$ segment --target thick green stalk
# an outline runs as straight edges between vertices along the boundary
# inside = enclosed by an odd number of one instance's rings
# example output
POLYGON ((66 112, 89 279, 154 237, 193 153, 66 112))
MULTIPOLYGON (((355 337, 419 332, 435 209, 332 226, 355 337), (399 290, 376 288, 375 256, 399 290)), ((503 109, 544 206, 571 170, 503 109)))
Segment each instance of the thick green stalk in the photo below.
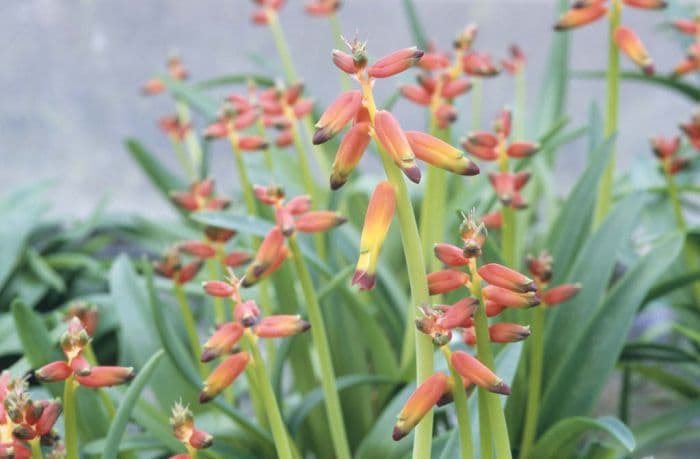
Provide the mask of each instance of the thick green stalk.
MULTIPOLYGON (((613 0, 611 6, 609 17, 609 34, 607 80, 607 94, 605 128, 605 134, 608 138, 617 131, 619 99, 619 80, 620 66, 619 51, 614 39, 615 30, 619 27, 621 7, 620 0, 613 0)), ((615 153, 612 149, 599 186, 593 223, 594 229, 600 225, 610 209, 611 205, 615 166, 615 153)))
POLYGON ((291 54, 288 46, 287 45, 287 41, 276 13, 273 12, 268 15, 269 20, 268 24, 273 36, 278 53, 283 65, 284 72, 287 79, 291 83, 295 83, 300 80, 298 74, 294 66, 291 54))
POLYGON ((30 441, 32 459, 43 459, 43 455, 40 442, 40 438, 34 438, 34 439, 30 441))
POLYGON ((77 387, 74 376, 72 375, 65 380, 63 397, 64 435, 64 439, 66 455, 66 459, 79 459, 78 442, 78 432, 76 406, 75 391, 77 387))
POLYGON ((317 352, 321 375, 322 386, 324 394, 326 410, 335 452, 338 459, 349 459, 351 455, 347 439, 340 401, 336 385, 336 380, 325 327, 320 307, 309 271, 295 235, 288 238, 288 242, 306 302, 306 309, 311 327, 312 338, 317 352))
POLYGON ((257 206, 252 185, 249 179, 245 163, 243 159, 241 150, 237 147, 237 139, 235 135, 230 136, 230 142, 233 156, 237 169, 239 177, 239 185, 243 194, 247 210, 250 215, 257 215, 257 206))
POLYGON ((473 459, 474 455, 473 450, 473 445, 470 419, 468 409, 468 401, 466 393, 462 384, 461 385, 462 377, 450 363, 451 352, 448 346, 442 346, 442 350, 448 363, 449 368, 454 382, 452 391, 453 393, 455 410, 457 415, 460 450, 460 459, 473 459))
POLYGON ((179 305, 181 315, 191 349, 197 362, 200 375, 204 380, 207 375, 207 368, 199 359, 202 353, 196 328, 196 323, 194 318, 185 292, 181 284, 177 282, 173 282, 173 287, 174 293, 179 305))
POLYGON ((483 98, 483 82, 482 78, 476 77, 472 79, 473 85, 471 92, 472 96, 472 114, 471 112, 472 120, 472 130, 477 131, 481 129, 481 117, 483 98))
POLYGON ((515 98, 515 111, 513 124, 515 140, 525 140, 526 102, 527 104, 527 89, 526 74, 524 69, 521 69, 515 76, 516 89, 515 98))
MULTIPOLYGON (((479 403, 480 413, 484 404, 488 411, 488 416, 497 459, 508 459, 512 458, 505 416, 498 395, 479 388, 478 394, 479 400, 484 399, 485 403, 479 403)), ((484 308, 478 308, 474 317, 477 345, 477 358, 492 371, 495 367, 493 354, 490 341, 488 320, 484 308)), ((481 292, 481 280, 477 272, 475 260, 470 265, 472 277, 472 296, 480 300, 480 304, 486 304, 481 292)), ((480 424, 480 428, 485 427, 480 424)))
POLYGON ((291 459, 293 456, 288 434, 280 411, 278 403, 271 385, 269 376, 264 362, 261 355, 256 340, 258 339, 247 329, 245 335, 249 350, 252 355, 253 360, 252 364, 256 373, 257 387, 251 389, 259 390, 262 398, 270 425, 278 457, 284 459, 291 459))
POLYGON ((501 211, 502 213, 502 228, 501 232, 502 236, 501 247, 503 258, 506 265, 517 269, 518 264, 516 258, 515 242, 516 230, 516 216, 513 208, 509 206, 503 206, 501 211))
MULTIPOLYGON (((185 141, 195 170, 197 175, 202 171, 203 156, 203 152, 198 140, 193 130, 192 129, 188 129, 185 135, 185 141)), ((185 102, 176 99, 176 108, 181 125, 186 126, 191 123, 191 117, 189 107, 185 102)))
POLYGON ((534 443, 536 435, 541 393, 542 370, 543 364, 545 311, 543 306, 539 306, 533 309, 532 328, 532 336, 529 342, 529 351, 530 363, 528 371, 528 378, 526 410, 520 454, 520 457, 527 458, 530 451, 534 443))

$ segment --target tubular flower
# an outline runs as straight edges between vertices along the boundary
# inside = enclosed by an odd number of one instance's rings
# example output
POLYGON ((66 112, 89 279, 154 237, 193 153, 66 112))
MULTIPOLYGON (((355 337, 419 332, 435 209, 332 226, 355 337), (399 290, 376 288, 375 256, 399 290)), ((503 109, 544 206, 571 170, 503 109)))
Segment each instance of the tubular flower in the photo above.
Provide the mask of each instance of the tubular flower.
POLYGON ((349 91, 342 94, 329 106, 315 125, 316 129, 313 138, 313 143, 317 145, 324 143, 329 140, 342 130, 344 126, 356 117, 362 105, 362 95, 360 91, 349 91))
POLYGON ((62 411, 62 404, 60 400, 33 400, 28 390, 28 385, 25 378, 12 379, 9 372, 5 371, 0 374, 0 457, 6 458, 29 459, 31 454, 28 442, 37 439, 43 444, 49 445, 53 444, 57 434, 53 427, 62 411))
POLYGON ((74 317, 69 323, 67 331, 61 336, 60 343, 63 351, 68 361, 58 361, 50 363, 34 372, 37 379, 43 382, 54 382, 64 380, 73 374, 80 385, 93 388, 114 386, 130 381, 135 375, 133 368, 128 367, 100 366, 91 367, 83 355, 83 350, 91 340, 84 326, 78 318, 74 317))
POLYGON ((378 60, 368 68, 368 76, 372 78, 385 78, 393 76, 404 71, 418 63, 423 56, 424 52, 415 47, 410 47, 404 49, 398 50, 378 60))
POLYGON ((162 132, 168 136, 173 142, 181 142, 187 135, 191 128, 191 123, 183 123, 177 115, 160 118, 158 125, 162 132))
POLYGON ((174 435, 189 451, 194 448, 196 450, 209 448, 213 443, 213 436, 203 431, 196 429, 194 422, 194 417, 188 406, 183 406, 181 402, 176 402, 171 411, 171 416, 169 421, 174 435))
POLYGON ((522 50, 518 45, 514 44, 510 46, 509 51, 510 56, 507 58, 502 60, 501 63, 502 67, 509 73, 512 75, 516 75, 520 73, 524 68, 526 63, 526 59, 525 55, 522 50))
POLYGON ((474 357, 463 351, 457 351, 452 354, 450 361, 453 367, 462 377, 479 386, 489 391, 504 395, 510 395, 510 388, 496 375, 487 367, 474 357))
POLYGON ((448 269, 448 270, 435 271, 427 275, 428 286, 430 295, 435 295, 447 293, 458 289, 467 286, 470 280, 469 275, 461 271, 448 269))
POLYGON ((509 172, 498 172, 489 174, 489 179, 498 198, 504 206, 516 209, 520 209, 528 207, 519 191, 529 182, 530 174, 527 172, 519 172, 514 174, 509 172))
MULTIPOLYGON (((531 335, 530 326, 523 326, 519 324, 507 323, 498 323, 489 327, 489 337, 491 342, 502 343, 510 343, 524 340, 531 335)), ((476 336, 474 327, 464 329, 463 335, 465 344, 472 346, 476 345, 476 336)))
POLYGON ((446 243, 438 243, 434 245, 434 254, 444 265, 452 267, 459 267, 469 265, 469 259, 464 256, 462 248, 446 243))
POLYGON ((385 149, 394 162, 404 173, 409 179, 415 183, 419 183, 421 174, 415 162, 415 156, 406 134, 401 128, 398 122, 390 112, 384 111, 380 111, 375 115, 374 126, 375 133, 379 142, 385 149))
MULTIPOLYGON (((188 78, 188 73, 179 56, 173 55, 168 58, 166 65, 169 77, 175 80, 184 80, 188 78)), ((163 92, 166 88, 165 84, 160 78, 152 78, 146 82, 142 88, 142 93, 145 95, 151 95, 163 92)))
POLYGON ((154 271, 158 274, 169 279, 178 284, 185 284, 194 278, 201 268, 203 263, 201 260, 193 261, 187 264, 183 264, 179 255, 177 249, 171 249, 166 253, 162 259, 154 263, 154 271))
POLYGON ((635 32, 630 28, 623 26, 619 26, 615 31, 614 38, 617 45, 620 49, 625 54, 648 75, 652 75, 654 72, 653 62, 651 58, 648 54, 643 44, 635 32))
POLYGON ((471 76, 484 77, 492 77, 497 75, 501 72, 492 60, 491 56, 485 53, 471 52, 462 57, 462 68, 463 72, 471 76))
POLYGON ((517 308, 526 308, 538 305, 540 301, 535 292, 522 293, 511 290, 493 285, 489 285, 482 290, 485 299, 502 305, 506 307, 517 308))
POLYGON ((680 148, 680 137, 676 136, 669 139, 658 136, 650 140, 653 152, 660 162, 664 172, 673 175, 681 171, 687 167, 690 159, 678 156, 677 154, 680 148))
POLYGON ((337 190, 347 182, 349 176, 359 162, 371 140, 370 131, 370 124, 367 122, 362 122, 354 125, 343 138, 341 142, 333 164, 330 180, 330 186, 332 190, 337 190))
POLYGON ((460 151, 440 139, 421 132, 414 131, 405 132, 409 143, 416 156, 423 161, 435 166, 449 171, 459 175, 473 176, 479 174, 479 169, 477 165, 470 160, 460 151))
POLYGON ((297 231, 308 233, 325 232, 346 222, 346 218, 335 212, 329 211, 311 211, 311 198, 305 195, 295 197, 285 203, 285 194, 282 188, 274 186, 269 187, 255 186, 255 196, 263 204, 273 207, 275 211, 276 226, 268 232, 253 261, 246 272, 242 286, 248 287, 253 285, 276 270, 286 258, 288 250, 285 245, 285 238, 292 236, 297 231))
POLYGON ((249 360, 249 356, 247 352, 239 352, 228 357, 221 363, 217 367, 204 382, 204 386, 199 396, 200 403, 205 403, 210 401, 233 382, 243 371, 249 360))
POLYGON ((391 183, 387 181, 383 181, 376 186, 370 198, 365 217, 360 242, 360 252, 355 272, 352 281, 353 285, 358 284, 361 290, 369 290, 375 287, 377 263, 380 251, 386 237, 395 211, 396 203, 395 191, 391 183))
POLYGON ((547 289, 550 281, 553 275, 553 259, 547 252, 543 252, 538 256, 527 256, 526 263, 530 272, 534 277, 537 288, 537 296, 542 299, 542 307, 550 307, 567 301, 573 297, 580 291, 581 287, 579 283, 562 284, 552 288, 547 289))
POLYGON ((170 193, 171 200, 179 207, 186 211, 192 212, 204 210, 224 210, 229 207, 230 201, 224 198, 213 196, 214 186, 214 180, 209 178, 193 183, 187 192, 174 191, 170 193))
POLYGON ((243 335, 244 327, 240 322, 230 322, 219 326, 214 333, 203 346, 203 351, 201 357, 201 362, 208 362, 219 356, 227 353, 231 353, 238 342, 243 335))
POLYGON ((304 8, 307 13, 312 16, 322 17, 326 17, 331 15, 337 12, 341 5, 341 0, 312 0, 305 3, 304 8))
POLYGON ((481 266, 478 270, 479 275, 490 284, 513 291, 521 293, 536 291, 537 289, 532 279, 518 272, 499 264, 493 263, 481 266))
POLYGON ((272 338, 292 336, 304 332, 310 328, 310 324, 302 319, 299 315, 274 315, 262 319, 254 328, 254 333, 258 336, 264 338, 272 338))
POLYGON ((443 373, 435 373, 420 384, 414 392, 409 398, 398 416, 397 421, 393 429, 392 438, 397 441, 406 436, 432 408, 450 388, 448 377, 443 373))

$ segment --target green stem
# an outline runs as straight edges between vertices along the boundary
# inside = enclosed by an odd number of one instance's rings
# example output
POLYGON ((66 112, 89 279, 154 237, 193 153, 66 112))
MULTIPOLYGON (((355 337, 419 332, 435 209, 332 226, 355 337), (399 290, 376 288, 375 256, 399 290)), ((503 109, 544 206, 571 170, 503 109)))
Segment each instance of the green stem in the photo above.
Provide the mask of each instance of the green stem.
MULTIPOLYGON (((328 20, 333 34, 335 46, 337 49, 341 50, 344 48, 345 44, 343 40, 341 24, 336 14, 334 13, 328 16, 328 20)), ((350 76, 344 72, 340 72, 340 82, 342 91, 347 91, 351 89, 351 83, 350 76)))
POLYGON ((239 177, 239 182, 248 214, 253 215, 257 215, 257 206, 252 185, 249 178, 241 150, 237 146, 237 139, 233 135, 230 139, 231 148, 234 160, 235 161, 239 177))
POLYGON ((43 453, 41 448, 40 439, 41 438, 34 438, 34 439, 30 441, 32 457, 32 459, 43 459, 43 453))
POLYGON ((624 365, 622 369, 622 379, 620 395, 619 406, 619 417, 622 422, 627 424, 629 420, 629 398, 631 394, 630 390, 631 388, 631 378, 632 374, 630 369, 628 365, 624 365))
POLYGON ((185 292, 181 284, 177 282, 173 282, 173 287, 174 293, 180 308, 181 315, 189 341, 191 351, 192 351, 197 362, 200 375, 204 380, 207 375, 207 368, 199 359, 202 353, 196 328, 196 323, 194 318, 185 292))
POLYGON ((514 120, 514 130, 515 140, 525 140, 526 105, 527 101, 527 89, 526 74, 524 69, 521 69, 516 75, 515 113, 514 120))
POLYGON ((295 235, 288 238, 288 243, 306 302, 306 309, 311 327, 312 338, 317 351, 321 375, 321 379, 327 415, 336 456, 340 459, 347 459, 351 457, 350 450, 347 440, 341 405, 336 385, 336 380, 329 348, 327 335, 320 307, 309 271, 302 254, 295 235))
POLYGON ((192 165, 190 160, 187 156, 184 150, 180 141, 176 139, 171 137, 171 142, 173 149, 180 164, 183 170, 187 175, 189 180, 193 182, 197 180, 197 175, 192 165))
POLYGON ((245 334, 249 350, 252 355, 253 360, 252 364, 256 373, 257 385, 256 389, 260 391, 270 425, 278 457, 284 459, 290 459, 293 457, 288 435, 279 407, 278 403, 271 385, 269 376, 256 341, 258 339, 247 330, 245 334))
MULTIPOLYGON (((619 27, 621 7, 620 0, 613 0, 610 8, 607 80, 607 94, 605 128, 605 134, 608 138, 617 131, 619 98, 619 80, 620 66, 619 51, 614 39, 615 30, 619 27)), ((594 228, 598 227, 610 210, 615 167, 615 153, 612 149, 599 186, 593 224, 594 228)))
POLYGON ((299 81, 299 77, 294 66, 290 51, 287 45, 287 41, 276 13, 272 13, 268 15, 269 19, 269 27, 273 35, 274 41, 280 58, 282 62, 286 79, 291 83, 295 83, 299 81))
POLYGON ((64 427, 65 433, 64 438, 66 453, 66 459, 79 459, 78 444, 78 432, 75 395, 76 385, 74 376, 72 375, 64 382, 63 405, 64 427))
POLYGON ((520 457, 526 459, 534 443, 536 435, 539 410, 539 405, 541 394, 541 389, 544 343, 544 331, 545 311, 543 306, 534 308, 532 322, 532 334, 529 343, 530 344, 529 351, 530 362, 528 374, 529 378, 527 388, 526 414, 525 415, 523 435, 520 453, 520 457))
POLYGON ((483 82, 482 78, 476 77, 472 79, 473 84, 471 92, 472 94, 472 130, 477 131, 481 129, 481 115, 483 99, 483 82))
MULTIPOLYGON (((488 411, 488 420, 493 438, 497 459, 511 459, 511 453, 510 444, 504 412, 497 394, 479 388, 478 394, 480 403, 484 399, 484 402, 479 404, 481 416, 482 407, 486 407, 488 411)), ((485 365, 492 370, 495 368, 494 359, 490 343, 488 319, 484 308, 478 308, 474 317, 477 345, 477 358, 485 365)), ((470 267, 472 272, 472 296, 479 299, 481 304, 485 304, 481 291, 481 280, 476 270, 476 264, 474 261, 470 267)), ((486 418, 480 418, 480 429, 485 426, 481 423, 486 418)))
MULTIPOLYGON (((196 172, 195 173, 196 177, 202 170, 203 156, 203 152, 195 133, 192 129, 188 129, 185 135, 185 141, 196 172)), ((176 107, 180 121, 183 125, 187 125, 191 123, 191 117, 189 107, 186 103, 176 99, 176 107)))
MULTIPOLYGON (((670 164, 665 164, 663 169, 667 184, 668 194, 673 206, 674 214, 676 220, 677 228, 683 232, 687 232, 687 224, 684 216, 678 188, 673 175, 670 171, 670 164)), ((700 264, 698 259, 693 252, 692 244, 686 243, 683 250, 688 271, 693 272, 700 269, 700 264)), ((696 282, 692 284, 692 292, 696 304, 700 307, 700 282, 696 282)))
POLYGON ((501 247, 502 251, 503 259, 506 265, 517 269, 518 262, 517 264, 515 249, 516 223, 515 213, 513 208, 509 206, 503 206, 501 211, 502 213, 502 227, 501 231, 502 237, 501 247))
POLYGON ((443 346, 442 350, 448 363, 449 368, 454 382, 452 389, 458 425, 457 426, 459 434, 460 454, 460 459, 471 459, 474 457, 472 436, 470 419, 468 409, 468 402, 466 392, 462 383, 462 376, 454 369, 450 363, 450 351, 448 346, 443 346))

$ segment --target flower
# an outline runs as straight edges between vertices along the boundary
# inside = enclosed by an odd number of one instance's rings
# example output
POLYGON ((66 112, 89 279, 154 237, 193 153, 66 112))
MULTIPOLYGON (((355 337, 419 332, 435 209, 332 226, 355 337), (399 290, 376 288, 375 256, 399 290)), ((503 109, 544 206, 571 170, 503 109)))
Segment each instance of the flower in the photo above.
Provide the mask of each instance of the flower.
POLYGON ((503 382, 503 380, 496 375, 487 367, 477 359, 464 351, 457 351, 451 354, 450 362, 454 368, 462 377, 475 384, 491 392, 506 395, 510 395, 511 391, 508 385, 503 382))
POLYGON ((307 14, 318 17, 326 17, 336 13, 341 5, 341 0, 310 0, 305 3, 304 8, 307 14))
POLYGON ((553 258, 545 251, 536 256, 527 256, 526 263, 530 272, 534 277, 537 288, 537 295, 541 300, 542 307, 549 307, 566 302, 580 292, 581 286, 579 283, 568 283, 547 289, 550 281, 553 276, 553 258))
MULTIPOLYGON (((174 54, 168 58, 166 63, 168 74, 173 80, 183 80, 187 79, 189 75, 179 56, 174 54)), ((165 90, 165 83, 159 78, 151 78, 146 82, 142 88, 142 93, 145 95, 150 95, 157 94, 165 90)))
POLYGON ((677 154, 680 148, 680 137, 676 136, 669 138, 658 136, 650 140, 653 152, 660 162, 662 167, 665 172, 671 175, 674 175, 686 168, 689 164, 689 159, 687 158, 678 156, 677 154))
POLYGON ((213 179, 204 179, 194 183, 190 186, 189 190, 184 192, 180 191, 174 191, 170 192, 170 198, 177 206, 186 211, 192 212, 204 210, 224 210, 229 207, 230 201, 225 198, 213 196, 214 187, 214 183, 213 179))
POLYGON ((91 339, 79 318, 75 317, 69 322, 67 331, 61 337, 60 344, 68 361, 55 361, 44 366, 35 371, 36 378, 43 382, 53 382, 65 380, 73 375, 77 383, 83 386, 95 388, 100 387, 106 387, 123 384, 131 380, 135 375, 133 368, 129 367, 107 366, 99 366, 91 367, 84 356, 83 351, 91 339))
POLYGON ((171 416, 169 420, 174 435, 189 451, 193 449, 196 450, 209 448, 213 443, 213 436, 203 431, 196 429, 194 423, 194 417, 188 406, 184 406, 181 402, 176 402, 171 411, 171 416))
POLYGON ((184 264, 182 263, 177 246, 167 251, 161 260, 154 262, 154 271, 158 274, 174 281, 179 284, 185 284, 194 278, 202 267, 203 263, 200 259, 184 264))
POLYGON ((97 328, 99 320, 99 312, 96 305, 82 302, 78 302, 74 303, 71 303, 66 310, 63 320, 69 322, 72 318, 77 317, 83 325, 89 336, 93 337, 97 328))
POLYGON ((448 377, 443 373, 439 372, 434 374, 421 383, 409 398, 399 414, 393 429, 392 438, 397 441, 406 436, 432 408, 450 388, 448 377))
POLYGON ((501 63, 502 67, 509 73, 512 75, 516 75, 523 71, 524 67, 526 63, 526 59, 524 54, 522 50, 517 44, 510 45, 509 52, 510 56, 502 60, 501 63))
POLYGON ((251 17, 252 22, 257 25, 267 25, 275 18, 279 10, 284 6, 285 0, 253 0, 254 3, 259 6, 259 9, 255 11, 251 17))
POLYGON ((509 158, 514 158, 518 159, 531 156, 539 150, 539 146, 536 142, 520 141, 508 142, 511 132, 511 111, 508 109, 503 109, 494 123, 494 129, 495 133, 483 132, 470 133, 467 137, 461 140, 462 147, 468 152, 481 159, 488 161, 505 161, 509 158))

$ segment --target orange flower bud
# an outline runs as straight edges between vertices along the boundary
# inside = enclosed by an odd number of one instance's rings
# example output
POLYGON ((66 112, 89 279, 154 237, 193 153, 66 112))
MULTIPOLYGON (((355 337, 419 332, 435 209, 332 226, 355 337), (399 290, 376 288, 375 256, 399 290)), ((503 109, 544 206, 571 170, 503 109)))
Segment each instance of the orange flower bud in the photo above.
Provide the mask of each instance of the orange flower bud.
POLYGON ((502 225, 502 213, 499 211, 495 211, 482 216, 481 220, 488 229, 500 229, 502 225))
POLYGON ((204 383, 204 386, 199 395, 199 399, 200 403, 206 403, 210 401, 233 382, 243 371, 249 360, 249 356, 247 352, 241 352, 232 355, 224 360, 209 376, 204 383))
POLYGON ((196 449, 205 449, 209 447, 213 444, 213 436, 208 433, 199 430, 193 429, 192 435, 190 437, 189 442, 190 446, 196 449))
POLYGON ((462 139, 461 144, 464 149, 471 154, 481 159, 488 161, 495 161, 498 157, 498 153, 496 148, 498 144, 498 140, 495 135, 485 132, 470 133, 466 139, 462 139))
POLYGON ((434 93, 437 87, 437 82, 436 78, 428 75, 422 74, 417 76, 417 80, 421 87, 423 88, 430 94, 434 93))
POLYGON ((228 123, 225 119, 221 119, 206 127, 203 134, 205 138, 210 139, 218 139, 227 137, 229 134, 229 128, 228 123))
POLYGON ((440 327, 446 329, 451 329, 464 326, 471 323, 471 319, 479 305, 479 301, 475 298, 467 297, 455 303, 444 310, 444 315, 443 315, 437 319, 436 324, 440 327))
POLYGON ((279 133, 275 139, 275 145, 280 148, 288 147, 288 146, 292 145, 293 141, 293 137, 291 129, 285 129, 279 133))
POLYGON ((436 243, 434 246, 434 254, 444 264, 451 267, 458 267, 465 266, 469 263, 469 259, 463 256, 463 249, 453 245, 445 243, 436 243))
POLYGON ((492 77, 498 75, 499 70, 493 62, 490 55, 483 53, 470 52, 472 53, 465 54, 461 61, 463 71, 469 75, 481 77, 492 77))
POLYGON ((377 185, 370 198, 365 217, 360 242, 360 252, 355 272, 352 281, 353 285, 358 284, 361 290, 370 290, 375 286, 377 264, 380 251, 389 229, 394 214, 396 203, 395 191, 392 184, 387 181, 382 181, 377 185))
POLYGON ((212 360, 220 355, 231 352, 244 333, 244 326, 238 322, 230 322, 221 325, 207 341, 204 345, 201 357, 201 362, 207 362, 212 360))
POLYGON ((285 196, 284 190, 282 188, 274 186, 266 187, 259 185, 254 185, 254 192, 257 199, 263 204, 273 206, 279 203, 285 196))
MULTIPOLYGON (((258 280, 261 280, 266 278, 276 271, 287 258, 289 254, 289 250, 286 246, 282 246, 270 265, 265 270, 260 276, 258 280)), ((245 288, 251 285, 246 283, 245 278, 242 284, 245 288)))
POLYGON ((301 119, 312 112, 314 107, 314 100, 304 98, 297 101, 292 107, 294 115, 297 119, 301 119))
POLYGON ((356 124, 346 133, 341 142, 334 161, 330 178, 330 185, 331 189, 336 190, 346 183, 350 174, 359 162, 363 155, 371 139, 369 132, 369 122, 362 122, 356 124))
POLYGON ((238 148, 244 151, 250 151, 263 150, 267 148, 269 144, 263 137, 255 135, 251 135, 249 136, 242 136, 238 138, 238 148))
POLYGON ((448 377, 443 373, 438 372, 431 376, 421 383, 407 401, 397 418, 397 421, 393 429, 392 438, 397 441, 406 436, 420 421, 425 415, 437 402, 449 388, 448 377))
POLYGON ((417 85, 407 84, 400 86, 401 94, 406 98, 417 104, 426 106, 431 103, 431 95, 424 87, 417 85))
POLYGON ((669 173, 674 175, 688 167, 690 163, 689 159, 680 157, 681 158, 674 158, 671 162, 669 168, 669 173))
POLYGON ((478 270, 479 275, 490 284, 517 292, 521 293, 530 292, 535 292, 537 288, 532 280, 526 276, 505 266, 495 263, 490 263, 480 267, 478 270))
POLYGON ((311 209, 311 197, 308 195, 300 195, 291 199, 285 204, 285 208, 293 215, 301 215, 307 212, 311 209))
POLYGON ((252 263, 248 267, 244 276, 243 286, 249 286, 257 282, 263 273, 273 262, 276 258, 284 244, 284 236, 280 228, 276 226, 268 232, 265 238, 259 248, 252 263))
POLYGON ((446 293, 463 287, 470 281, 469 275, 463 272, 455 270, 448 269, 439 271, 432 272, 427 275, 429 290, 430 295, 434 295, 446 293))
POLYGON ((530 326, 523 326, 519 324, 500 322, 489 327, 490 340, 493 342, 502 343, 508 343, 522 341, 531 335, 530 326))
POLYGON ((235 320, 241 323, 245 327, 250 327, 254 325, 258 321, 260 314, 259 309, 255 301, 251 300, 246 301, 237 303, 234 309, 234 316, 235 320))
POLYGON ((468 327, 463 329, 463 339, 464 343, 470 346, 475 346, 476 344, 476 332, 474 327, 468 327))
POLYGON ((69 364, 72 371, 75 375, 86 376, 90 374, 92 370, 90 365, 86 358, 81 353, 72 358, 69 359, 69 364))
POLYGON ((485 299, 491 301, 498 303, 506 307, 519 308, 526 308, 538 305, 540 301, 535 292, 519 293, 494 285, 489 285, 482 290, 485 299))
POLYGON ((427 52, 419 59, 418 64, 419 67, 424 70, 438 70, 447 68, 450 64, 449 56, 443 53, 435 52, 427 52))
POLYGON ((578 8, 572 8, 562 15, 554 28, 555 30, 560 31, 566 30, 593 22, 607 14, 608 8, 605 4, 601 2, 586 7, 578 8))
POLYGON ((72 370, 66 361, 55 361, 44 366, 36 370, 34 374, 40 382, 51 382, 62 381, 68 378, 72 374, 72 370))
POLYGON ((198 210, 199 206, 197 199, 194 195, 188 192, 171 192, 170 195, 171 200, 179 207, 185 210, 190 211, 194 211, 198 210))
POLYGON ((142 93, 145 95, 152 95, 157 94, 162 92, 166 89, 165 85, 162 80, 156 78, 152 78, 146 82, 142 88, 142 93))
POLYGON ((539 149, 539 144, 531 142, 520 141, 510 144, 506 152, 509 157, 516 158, 523 158, 531 156, 536 153, 539 149))
POLYGON ((316 16, 323 17, 328 16, 336 12, 339 8, 341 4, 340 0, 315 0, 307 2, 304 6, 305 10, 309 15, 316 16))
POLYGON ((62 411, 62 402, 57 399, 56 400, 48 401, 43 403, 43 409, 41 410, 41 414, 34 424, 34 430, 37 436, 43 436, 50 433, 62 411))
POLYGON ((542 295, 542 303, 548 306, 559 304, 567 301, 576 295, 581 290, 581 285, 576 283, 577 284, 563 284, 545 291, 542 295))
POLYGON ((419 62, 424 52, 415 47, 411 47, 396 51, 376 61, 368 70, 368 75, 373 78, 387 78, 402 72, 415 65, 419 62))
POLYGON ((668 3, 663 0, 622 0, 623 3, 628 6, 637 8, 642 9, 662 9, 667 7, 668 3))
POLYGON ((633 62, 643 69, 644 73, 651 76, 654 72, 653 62, 651 58, 648 54, 643 44, 635 32, 630 28, 623 26, 619 26, 615 31, 614 37, 615 42, 622 52, 628 56, 633 62))
POLYGON ((214 247, 207 243, 202 241, 193 240, 189 241, 180 242, 179 247, 181 251, 197 257, 203 259, 207 259, 212 258, 216 256, 216 251, 214 247))
POLYGON ((224 265, 230 267, 238 267, 244 265, 248 263, 252 260, 252 256, 248 253, 243 251, 232 251, 224 257, 223 262, 224 265))
POLYGON ((661 136, 658 136, 649 140, 655 155, 659 158, 668 158, 674 156, 677 152, 680 146, 680 137, 676 136, 667 139, 661 136))
POLYGON ((450 361, 455 370, 461 375, 473 383, 489 391, 500 394, 509 395, 511 391, 509 387, 496 375, 487 367, 474 357, 467 353, 462 351, 457 351, 452 354, 450 361))
POLYGON ((291 236, 294 232, 295 224, 294 219, 292 215, 286 207, 280 207, 275 208, 275 218, 277 227, 279 228, 284 236, 287 237, 291 236))
POLYGON ((472 176, 479 174, 479 169, 477 165, 466 157, 461 151, 453 147, 449 144, 438 138, 422 132, 414 131, 409 131, 405 133, 411 149, 419 159, 432 165, 460 175, 472 176))
POLYGON ((267 25, 269 22, 269 17, 266 11, 261 9, 254 12, 251 16, 251 20, 254 24, 259 25, 267 25))
POLYGON ((207 294, 213 296, 217 297, 226 298, 230 297, 236 293, 236 288, 228 282, 216 280, 202 282, 202 286, 207 294))
POLYGON ((273 315, 264 318, 255 326, 253 330, 256 335, 263 338, 275 338, 292 336, 304 332, 310 328, 310 324, 302 319, 299 315, 273 315))
POLYGON ((674 69, 673 76, 680 76, 691 72, 700 69, 700 61, 690 58, 686 58, 681 60, 674 69))
POLYGON ((362 67, 358 67, 352 55, 348 54, 336 49, 332 50, 332 61, 339 69, 348 74, 356 74, 362 67))
POLYGON ((185 284, 194 278, 201 268, 204 262, 201 261, 195 261, 185 265, 177 272, 173 278, 173 280, 181 284, 185 284))
POLYGON ((443 85, 441 95, 444 98, 448 99, 452 99, 470 90, 472 86, 472 84, 469 80, 465 79, 449 80, 443 85))
POLYGON ((409 179, 415 183, 419 183, 421 174, 415 162, 415 156, 404 132, 395 118, 389 111, 378 111, 375 116, 374 123, 374 127, 377 139, 382 146, 393 160, 396 165, 400 168, 409 179))
POLYGON ((687 35, 695 36, 698 32, 698 23, 695 21, 682 19, 680 20, 673 21, 673 26, 680 32, 687 35))
POLYGON ((362 103, 362 96, 360 91, 349 91, 342 94, 329 106, 315 125, 316 129, 313 138, 313 143, 316 145, 324 143, 334 136, 350 121, 357 115, 362 103))
POLYGON ((130 367, 108 366, 97 366, 92 368, 90 374, 85 376, 76 375, 76 379, 79 384, 86 387, 96 388, 109 387, 126 383, 132 379, 135 375, 134 369, 130 367))
POLYGON ((305 214, 298 218, 295 223, 297 230, 301 232, 310 233, 327 231, 344 223, 348 220, 338 213, 333 211, 313 211, 305 214))
POLYGON ((241 131, 246 129, 253 125, 257 121, 258 117, 258 113, 255 109, 250 109, 239 113, 235 118, 233 122, 233 126, 236 131, 241 131))

